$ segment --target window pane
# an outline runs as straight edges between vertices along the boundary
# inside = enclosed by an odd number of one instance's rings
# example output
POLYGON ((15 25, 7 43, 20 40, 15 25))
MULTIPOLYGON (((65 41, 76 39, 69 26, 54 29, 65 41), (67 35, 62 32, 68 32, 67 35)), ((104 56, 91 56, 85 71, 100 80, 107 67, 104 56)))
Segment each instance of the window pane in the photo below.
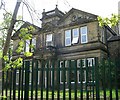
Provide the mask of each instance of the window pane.
POLYGON ((48 34, 46 37, 46 42, 48 42, 52 41, 52 34, 48 34))
POLYGON ((86 27, 81 27, 81 34, 87 34, 87 27, 85 26, 86 27))
POLYGON ((71 38, 67 38, 66 41, 66 45, 70 45, 71 43, 71 38))
POLYGON ((82 38, 81 43, 86 43, 87 42, 86 35, 83 35, 82 38))
POLYGON ((36 38, 32 38, 32 45, 36 46, 36 38))
POLYGON ((78 37, 75 37, 74 39, 73 37, 72 44, 77 43, 78 43, 78 37))
POLYGON ((71 37, 71 30, 66 30, 65 33, 65 37, 71 37))
POLYGON ((25 52, 29 52, 29 50, 30 40, 26 40, 26 43, 25 52))
POLYGON ((88 60, 88 66, 92 67, 92 62, 94 66, 94 63, 95 65, 94 59, 95 58, 90 58, 86 59, 88 60))
POLYGON ((73 29, 73 38, 78 37, 79 37, 79 29, 77 28, 75 29, 73 29))

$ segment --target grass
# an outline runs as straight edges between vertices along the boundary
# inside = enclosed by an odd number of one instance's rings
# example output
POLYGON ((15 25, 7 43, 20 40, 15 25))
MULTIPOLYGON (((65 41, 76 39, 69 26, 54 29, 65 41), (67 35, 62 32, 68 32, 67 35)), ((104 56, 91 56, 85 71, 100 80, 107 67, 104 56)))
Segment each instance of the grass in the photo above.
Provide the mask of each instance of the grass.
MULTIPOLYGON (((65 98, 69 98, 69 90, 66 90, 65 93, 65 98)), ((112 90, 112 98, 116 98, 116 94, 115 90, 112 90)), ((72 89, 71 91, 71 98, 74 98, 75 97, 75 93, 72 89)), ((106 90, 106 97, 109 98, 110 96, 110 91, 108 90, 106 90)), ((104 96, 104 94, 102 90, 100 90, 100 98, 103 98, 104 96)), ((48 98, 52 98, 52 91, 49 91, 48 94, 48 98)), ((77 98, 80 98, 81 94, 80 91, 77 91, 77 98)), ((62 97, 63 99, 63 91, 61 90, 59 95, 61 99, 62 97)), ((43 93, 43 98, 46 98, 46 90, 44 90, 43 93)), ((38 95, 38 98, 42 97, 41 96, 41 91, 37 91, 38 95)), ((58 95, 57 91, 54 91, 54 98, 57 98, 57 93, 58 95)), ((84 90, 83 94, 83 98, 86 98, 86 93, 84 90)), ((33 98, 35 98, 35 96, 36 92, 34 90, 33 92, 33 98)), ((9 89, 7 93, 8 94, 7 98, 9 98, 10 94, 10 93, 9 89)), ((92 92, 91 91, 91 96, 89 92, 89 97, 92 98, 93 96, 92 92)), ((16 97, 18 97, 18 90, 16 90, 16 97)), ((120 98, 120 90, 118 90, 118 95, 120 98)), ((29 91, 29 95, 31 98, 31 91, 29 91)), ((95 93, 96 93, 95 91, 94 95, 95 97, 95 93)), ((5 95, 5 90, 4 93, 5 95)), ((21 95, 21 90, 20 93, 21 95)), ((23 94, 24 96, 24 91, 23 94)), ((13 94, 13 91, 12 92, 13 94)), ((12 94, 11 93, 11 95, 12 95, 12 94)))

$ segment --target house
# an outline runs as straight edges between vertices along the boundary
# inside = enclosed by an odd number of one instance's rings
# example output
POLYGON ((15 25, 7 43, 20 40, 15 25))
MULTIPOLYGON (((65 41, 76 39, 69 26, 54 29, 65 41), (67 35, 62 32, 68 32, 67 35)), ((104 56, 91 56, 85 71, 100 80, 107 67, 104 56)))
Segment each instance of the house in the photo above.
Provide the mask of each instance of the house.
MULTIPOLYGON (((114 45, 115 46, 112 41, 113 41, 113 38, 118 37, 116 33, 108 26, 100 27, 97 18, 99 16, 86 12, 73 8, 69 11, 66 13, 64 13, 57 8, 57 5, 54 10, 48 11, 46 13, 45 9, 43 10, 42 17, 40 20, 42 21, 42 27, 40 28, 34 25, 33 25, 36 29, 37 31, 33 35, 33 39, 29 41, 30 40, 26 41, 25 47, 25 51, 29 51, 30 49, 29 44, 31 43, 35 45, 35 50, 33 51, 34 53, 32 57, 25 58, 26 61, 30 61, 30 64, 32 64, 32 59, 37 59, 39 60, 38 65, 39 68, 41 65, 41 60, 47 60, 51 66, 49 67, 53 67, 52 66, 51 62, 54 61, 60 61, 59 67, 62 68, 63 66, 64 61, 66 69, 69 65, 67 60, 71 60, 71 65, 75 63, 76 59, 77 61, 77 67, 80 67, 80 59, 82 59, 85 67, 85 59, 87 59, 90 66, 91 64, 92 66, 92 62, 95 63, 94 58, 96 57, 100 60, 114 55, 109 54, 116 51, 112 51, 112 47, 110 46, 114 45), (111 48, 110 50, 108 49, 111 48)), ((12 38, 14 42, 13 41, 14 46, 13 51, 13 59, 15 59, 18 55, 17 53, 16 55, 15 49, 17 48, 19 40, 18 36, 19 32, 19 29, 18 32, 14 34, 12 38)), ((72 74, 71 80, 74 84, 74 76, 75 72, 74 71, 70 74, 72 74)), ((62 71, 60 74, 60 82, 62 85, 63 80, 62 77, 62 71)), ((84 76, 83 81, 86 82, 86 71, 84 71, 84 76)), ((40 81, 39 77, 42 74, 38 73, 38 74, 38 84, 40 81)), ((26 27, 27 24, 30 25, 32 24, 25 23, 22 27, 26 27)), ((52 74, 49 76, 51 80, 53 78, 52 74)), ((79 72, 77 75, 78 79, 80 78, 79 72)), ((22 53, 18 56, 24 57, 22 53)), ((44 82, 45 84, 46 75, 44 78, 44 82)), ((55 67, 57 67, 57 63, 55 62, 55 67)), ((50 79, 50 85, 52 85, 52 83, 50 79)), ((66 76, 66 83, 67 81, 67 74, 66 76)), ((119 42, 120 38, 119 39, 117 38, 119 42)))

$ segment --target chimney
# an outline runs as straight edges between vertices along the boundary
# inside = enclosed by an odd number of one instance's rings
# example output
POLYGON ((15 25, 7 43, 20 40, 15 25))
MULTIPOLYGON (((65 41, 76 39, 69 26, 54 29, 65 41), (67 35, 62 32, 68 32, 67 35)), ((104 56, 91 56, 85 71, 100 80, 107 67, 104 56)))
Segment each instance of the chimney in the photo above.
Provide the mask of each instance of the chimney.
POLYGON ((45 9, 43 9, 42 15, 42 19, 45 15, 45 9))
POLYGON ((120 0, 118 3, 118 15, 120 15, 120 0))

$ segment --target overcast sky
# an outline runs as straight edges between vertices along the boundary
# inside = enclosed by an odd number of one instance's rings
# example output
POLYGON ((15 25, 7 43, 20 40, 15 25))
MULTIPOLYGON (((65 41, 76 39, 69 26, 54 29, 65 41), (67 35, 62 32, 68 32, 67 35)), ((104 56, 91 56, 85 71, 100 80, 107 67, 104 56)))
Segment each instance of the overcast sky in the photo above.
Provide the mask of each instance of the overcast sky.
MULTIPOLYGON (((111 15, 113 13, 117 14, 118 12, 118 1, 120 0, 22 0, 26 2, 30 5, 30 7, 34 8, 35 12, 36 10, 37 18, 36 15, 34 15, 36 20, 36 22, 41 18, 41 14, 44 8, 46 12, 47 11, 54 9, 56 4, 58 5, 59 10, 64 11, 62 12, 66 12, 68 11, 72 8, 74 8, 84 11, 98 15, 103 17, 107 17, 111 15)), ((25 21, 30 21, 31 23, 31 19, 29 14, 25 7, 21 5, 19 13, 19 15, 22 15, 23 13, 23 17, 25 21), (23 11, 22 13, 22 6, 24 10, 23 11)), ((6 4, 6 9, 9 11, 13 12, 15 5, 17 0, 4 0, 6 4)), ((0 11, 0 16, 2 16, 2 11, 0 11)))

